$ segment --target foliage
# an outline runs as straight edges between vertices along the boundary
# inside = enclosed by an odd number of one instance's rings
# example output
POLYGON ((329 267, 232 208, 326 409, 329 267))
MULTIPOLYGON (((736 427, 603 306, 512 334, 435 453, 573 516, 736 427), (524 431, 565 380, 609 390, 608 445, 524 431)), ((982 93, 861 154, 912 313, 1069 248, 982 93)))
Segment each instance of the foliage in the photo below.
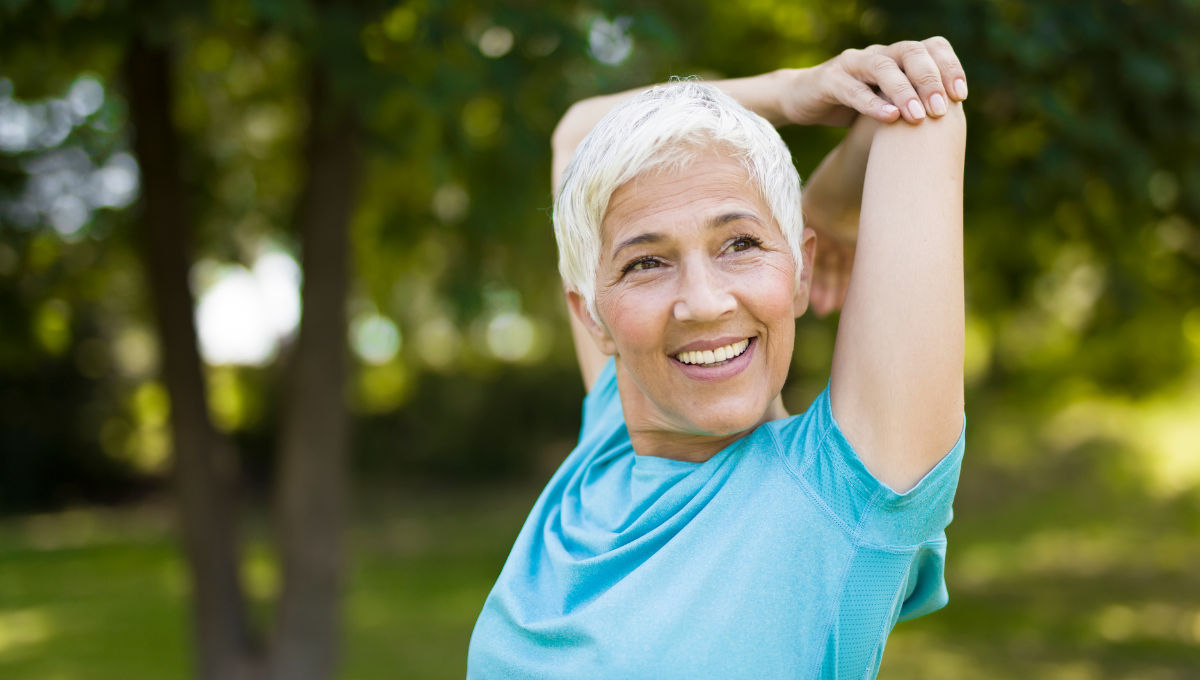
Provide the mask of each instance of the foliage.
MULTIPOLYGON (((121 179, 131 138, 117 69, 129 31, 145 29, 176 51, 175 123, 184 136, 189 197, 198 228, 193 279, 201 296, 231 273, 252 275, 265 252, 297 256, 294 224, 306 126, 304 66, 316 59, 334 71, 335 96, 365 112, 368 159, 354 224, 355 284, 349 331, 358 353, 350 400, 357 413, 357 465, 362 478, 495 479, 543 475, 576 436, 580 395, 549 230, 549 135, 564 110, 579 98, 693 73, 714 79, 813 65, 849 47, 940 34, 952 41, 970 76, 966 225, 969 455, 952 533, 951 586, 980 618, 945 614, 897 631, 895 649, 953 657, 994 630, 1019 660, 1008 666, 985 649, 972 653, 1016 674, 1108 644, 1139 649, 1116 665, 1189 658, 1179 645, 1198 596, 1171 565, 1200 515, 1200 230, 1200 9, 1188 0, 947 0, 847 2, 762 0, 551 3, 427 0, 333 3, 327 11, 301 0, 213 0, 207 3, 51 2, 17 0, 0 8, 0 512, 122 499, 163 479, 169 442, 144 283, 136 262, 128 196, 79 189, 121 179), (39 116, 39 136, 13 142, 12 115, 39 116), (86 81, 103 85, 100 108, 88 109, 86 81), (1175 620, 1169 636, 1147 621, 1175 620), (1073 545, 1088 559, 1060 556, 1073 545)), ((286 327, 259 361, 209 366, 210 409, 239 445, 245 477, 260 491, 270 477, 280 374, 291 345, 286 327)), ((804 317, 785 400, 798 411, 825 385, 836 320, 804 317)), ((803 177, 841 136, 837 129, 783 129, 803 177)))

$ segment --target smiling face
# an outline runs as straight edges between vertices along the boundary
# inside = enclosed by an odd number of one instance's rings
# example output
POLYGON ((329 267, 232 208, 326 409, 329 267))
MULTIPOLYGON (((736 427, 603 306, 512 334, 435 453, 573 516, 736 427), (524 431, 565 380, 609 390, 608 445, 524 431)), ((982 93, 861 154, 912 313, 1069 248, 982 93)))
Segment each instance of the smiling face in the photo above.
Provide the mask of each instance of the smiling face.
MULTIPOLYGON (((570 301, 604 353, 618 355, 618 379, 629 433, 727 437, 748 431, 762 422, 785 382, 794 346, 794 319, 806 309, 809 265, 804 267, 801 285, 796 289, 796 266, 788 243, 747 172, 739 162, 714 152, 698 157, 684 169, 648 173, 620 187, 611 197, 602 227, 602 252, 596 283, 596 306, 602 325, 588 319, 581 295, 569 293, 570 301)), ((804 249, 808 260, 814 242, 811 230, 805 230, 804 249)), ((668 457, 691 458, 685 453, 668 457)))

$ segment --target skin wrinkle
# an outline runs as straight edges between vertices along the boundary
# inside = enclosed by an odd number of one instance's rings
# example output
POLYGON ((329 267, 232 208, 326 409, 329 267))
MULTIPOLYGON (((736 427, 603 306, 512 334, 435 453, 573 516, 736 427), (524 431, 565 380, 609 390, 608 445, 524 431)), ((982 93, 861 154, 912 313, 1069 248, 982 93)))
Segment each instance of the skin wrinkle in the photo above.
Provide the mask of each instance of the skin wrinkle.
MULTIPOLYGON (((635 245, 653 243, 657 243, 663 239, 663 235, 655 232, 649 232, 634 237, 623 242, 615 249, 613 259, 615 259, 617 254, 626 248, 635 245)), ((750 213, 727 213, 709 221, 710 228, 715 228, 742 219, 758 221, 758 217, 750 213)))
MULTIPOLYGON (((666 157, 646 171, 635 176, 626 183, 630 190, 634 189, 645 179, 668 176, 684 176, 698 163, 707 158, 719 157, 731 161, 735 161, 744 169, 737 181, 743 187, 758 197, 760 205, 768 205, 767 197, 761 193, 761 188, 751 175, 752 171, 746 153, 727 143, 704 137, 696 139, 680 139, 676 148, 667 147, 660 152, 666 157)), ((609 213, 613 210, 615 191, 601 214, 601 253, 605 251, 610 242, 603 224, 607 222, 609 213)), ((797 293, 800 285, 797 279, 795 286, 797 293)), ((767 214, 771 214, 768 207, 767 214)), ((624 243, 617 251, 624 247, 624 243)))
MULTIPOLYGON (((806 266, 798 291, 791 248, 741 162, 712 152, 681 169, 659 170, 622 185, 611 197, 602 228, 602 254, 595 293, 601 324, 581 314, 600 351, 617 357, 617 374, 627 426, 636 453, 697 462, 706 460, 762 423, 787 416, 778 397, 791 362, 794 343, 794 319, 807 309, 810 266, 806 266), (756 338, 749 364, 740 374, 717 381, 696 380, 685 375, 672 355, 696 340, 756 338), (624 271, 629 263, 652 257, 661 266, 624 271), (658 234, 658 240, 635 239, 646 234, 658 234), (760 245, 749 245, 744 236, 756 239, 760 245), (613 242, 623 245, 618 257, 613 242)), ((805 229, 804 248, 806 261, 810 261, 814 235, 805 229)), ((582 313, 586 304, 577 293, 569 293, 572 304, 582 313)))

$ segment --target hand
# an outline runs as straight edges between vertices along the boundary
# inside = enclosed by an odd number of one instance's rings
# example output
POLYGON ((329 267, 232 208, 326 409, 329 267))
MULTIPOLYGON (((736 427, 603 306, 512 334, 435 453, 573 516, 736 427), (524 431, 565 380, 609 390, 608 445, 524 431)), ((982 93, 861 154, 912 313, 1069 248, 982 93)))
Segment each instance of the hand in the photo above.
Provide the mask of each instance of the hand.
POLYGON ((810 288, 809 298, 810 306, 818 317, 824 317, 830 313, 841 308, 846 296, 855 253, 855 244, 836 240, 821 230, 818 231, 813 258, 813 273, 810 288))
POLYGON ((866 166, 875 133, 881 124, 866 116, 858 116, 843 140, 822 162, 809 178, 802 195, 805 227, 817 232, 810 292, 810 306, 817 315, 822 317, 840 308, 844 302, 854 259, 866 166))
POLYGON ((846 126, 860 113, 882 122, 893 122, 902 117, 914 125, 928 116, 940 117, 948 111, 949 102, 960 102, 967 98, 966 76, 950 43, 942 37, 934 37, 920 42, 904 41, 885 46, 875 45, 862 50, 851 49, 818 66, 793 72, 796 79, 783 95, 780 107, 786 119, 795 124, 846 126))

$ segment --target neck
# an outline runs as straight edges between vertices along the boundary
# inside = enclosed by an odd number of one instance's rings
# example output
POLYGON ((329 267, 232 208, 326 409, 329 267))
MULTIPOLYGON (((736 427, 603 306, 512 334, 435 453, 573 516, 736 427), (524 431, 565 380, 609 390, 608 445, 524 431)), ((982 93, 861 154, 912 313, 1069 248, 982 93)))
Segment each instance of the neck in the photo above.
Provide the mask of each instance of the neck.
POLYGON ((621 397, 624 417, 634 451, 639 455, 660 457, 687 462, 703 463, 736 441, 748 435, 764 423, 788 417, 781 398, 778 394, 754 426, 739 432, 719 435, 687 432, 660 412, 639 388, 624 368, 619 357, 616 362, 618 387, 621 397))

